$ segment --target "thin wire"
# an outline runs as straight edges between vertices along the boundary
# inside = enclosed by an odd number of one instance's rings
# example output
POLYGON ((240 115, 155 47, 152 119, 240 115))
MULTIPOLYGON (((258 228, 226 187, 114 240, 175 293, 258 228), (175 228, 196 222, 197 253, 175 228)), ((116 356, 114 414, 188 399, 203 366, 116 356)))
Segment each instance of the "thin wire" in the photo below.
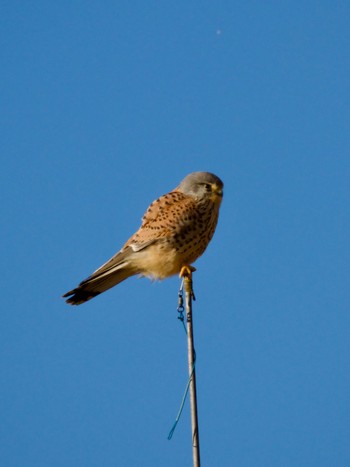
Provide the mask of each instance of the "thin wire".
POLYGON ((195 361, 192 368, 192 371, 186 386, 184 394, 181 402, 180 407, 173 426, 170 431, 168 435, 168 440, 170 440, 171 439, 173 435, 180 418, 182 413, 183 409, 187 396, 195 365, 195 361))
MULTIPOLYGON (((186 399, 190 385, 190 384, 195 367, 196 359, 196 355, 194 351, 194 360, 191 373, 188 380, 182 399, 179 410, 174 423, 168 435, 168 440, 171 439, 181 416, 186 399)), ((184 278, 181 283, 180 289, 178 293, 178 305, 177 310, 179 314, 178 318, 182 323, 187 336, 187 331, 186 326, 184 322, 184 317, 183 294, 183 290, 184 278)))

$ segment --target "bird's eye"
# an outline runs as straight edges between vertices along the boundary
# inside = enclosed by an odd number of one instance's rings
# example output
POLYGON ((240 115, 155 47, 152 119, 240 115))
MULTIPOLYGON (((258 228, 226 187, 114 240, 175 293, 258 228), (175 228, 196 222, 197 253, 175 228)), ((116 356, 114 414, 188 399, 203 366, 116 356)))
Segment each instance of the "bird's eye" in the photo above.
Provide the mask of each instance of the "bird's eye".
POLYGON ((204 184, 204 186, 207 192, 208 190, 208 192, 211 191, 211 185, 209 184, 204 184))

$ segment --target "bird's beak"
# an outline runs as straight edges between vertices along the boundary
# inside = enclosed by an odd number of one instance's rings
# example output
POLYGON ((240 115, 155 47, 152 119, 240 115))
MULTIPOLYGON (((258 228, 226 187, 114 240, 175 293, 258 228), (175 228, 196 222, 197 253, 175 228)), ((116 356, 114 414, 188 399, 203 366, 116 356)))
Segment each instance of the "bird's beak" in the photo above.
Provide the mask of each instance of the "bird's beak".
POLYGON ((217 184, 213 184, 212 187, 212 193, 211 200, 216 203, 221 203, 223 195, 223 191, 222 187, 218 186, 217 184))

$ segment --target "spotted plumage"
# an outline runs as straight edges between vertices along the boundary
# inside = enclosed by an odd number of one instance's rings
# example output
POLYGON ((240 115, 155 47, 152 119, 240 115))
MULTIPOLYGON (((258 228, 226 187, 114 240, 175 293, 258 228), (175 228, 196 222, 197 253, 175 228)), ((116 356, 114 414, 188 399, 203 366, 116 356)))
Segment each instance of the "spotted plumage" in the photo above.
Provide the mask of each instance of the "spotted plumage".
POLYGON ((66 293, 63 297, 70 297, 66 300, 68 304, 77 305, 83 303, 114 286, 131 276, 139 274, 154 279, 163 279, 180 272, 183 267, 189 267, 197 258, 203 254, 214 233, 218 219, 219 210, 223 194, 223 183, 216 175, 206 172, 195 172, 188 175, 173 191, 160 197, 151 204, 143 217, 141 226, 137 232, 128 240, 120 251, 85 280, 80 283, 78 287, 66 293))

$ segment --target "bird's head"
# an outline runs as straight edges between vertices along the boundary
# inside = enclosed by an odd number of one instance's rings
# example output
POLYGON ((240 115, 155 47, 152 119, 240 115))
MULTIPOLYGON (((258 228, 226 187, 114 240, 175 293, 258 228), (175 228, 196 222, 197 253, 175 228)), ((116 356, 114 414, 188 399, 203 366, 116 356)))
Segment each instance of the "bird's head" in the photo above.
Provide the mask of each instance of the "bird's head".
POLYGON ((193 172, 185 177, 177 188, 177 190, 187 195, 189 195, 202 200, 209 199, 216 204, 220 205, 223 195, 223 182, 215 175, 211 173, 207 172, 193 172))

